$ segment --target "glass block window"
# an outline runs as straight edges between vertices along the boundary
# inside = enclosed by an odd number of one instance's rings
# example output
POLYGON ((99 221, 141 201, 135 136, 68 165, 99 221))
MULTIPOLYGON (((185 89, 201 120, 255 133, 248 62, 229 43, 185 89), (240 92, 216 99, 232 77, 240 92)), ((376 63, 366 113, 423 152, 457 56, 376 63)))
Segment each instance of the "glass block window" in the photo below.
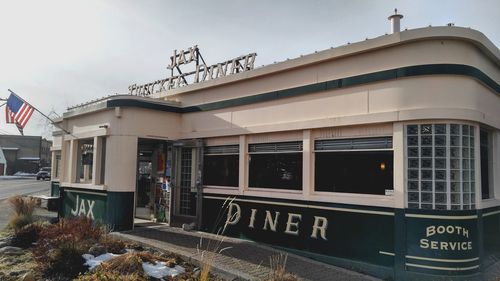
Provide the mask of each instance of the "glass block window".
POLYGON ((406 126, 406 164, 407 196, 408 208, 423 209, 452 210, 466 210, 475 208, 475 195, 474 188, 475 184, 474 157, 474 127, 469 125, 455 124, 416 124, 406 126))

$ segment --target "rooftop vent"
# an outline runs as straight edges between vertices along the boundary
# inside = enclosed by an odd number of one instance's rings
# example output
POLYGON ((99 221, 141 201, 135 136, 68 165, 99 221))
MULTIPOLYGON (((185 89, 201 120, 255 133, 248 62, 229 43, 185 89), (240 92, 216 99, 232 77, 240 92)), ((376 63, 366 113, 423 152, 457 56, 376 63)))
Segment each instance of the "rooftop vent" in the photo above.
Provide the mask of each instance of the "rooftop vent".
POLYGON ((398 13, 396 8, 394 11, 394 14, 388 17, 391 23, 391 34, 400 32, 400 19, 403 18, 403 15, 399 14, 398 13))

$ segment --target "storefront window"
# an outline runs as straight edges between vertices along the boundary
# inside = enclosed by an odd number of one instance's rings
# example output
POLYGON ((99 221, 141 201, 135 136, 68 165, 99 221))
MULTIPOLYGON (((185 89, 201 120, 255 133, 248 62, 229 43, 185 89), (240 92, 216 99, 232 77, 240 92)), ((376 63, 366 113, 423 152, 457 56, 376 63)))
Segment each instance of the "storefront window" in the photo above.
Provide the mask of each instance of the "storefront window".
POLYGON ((249 144, 249 186, 257 188, 270 188, 281 189, 302 190, 302 141, 298 142, 269 143, 261 144, 249 144))
POLYGON ((383 137, 379 138, 342 139, 328 140, 319 140, 315 141, 315 191, 351 193, 384 195, 393 190, 393 161, 392 138, 388 137, 383 137))
POLYGON ((54 166, 53 176, 54 179, 59 179, 61 166, 61 151, 55 151, 54 156, 55 154, 54 161, 55 161, 54 166))
POLYGON ((217 146, 205 147, 204 151, 203 174, 203 184, 205 185, 238 187, 239 183, 239 145, 229 145, 225 146, 217 146))
POLYGON ((420 125, 406 125, 407 199, 409 208, 426 209, 457 210, 475 209, 475 195, 474 188, 475 184, 474 157, 474 126, 459 124, 424 124, 420 125))
POLYGON ((84 139, 78 141, 77 156, 77 164, 76 183, 90 183, 92 180, 93 161, 94 141, 93 139, 84 139))

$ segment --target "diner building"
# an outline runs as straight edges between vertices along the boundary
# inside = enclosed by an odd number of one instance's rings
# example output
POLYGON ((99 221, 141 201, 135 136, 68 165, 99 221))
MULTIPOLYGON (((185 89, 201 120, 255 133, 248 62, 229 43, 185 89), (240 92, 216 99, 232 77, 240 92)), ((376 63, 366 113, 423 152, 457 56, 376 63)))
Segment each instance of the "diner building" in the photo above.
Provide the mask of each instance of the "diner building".
MULTIPOLYGON (((224 235, 263 242, 334 264, 356 269, 379 277, 399 280, 448 278, 469 280, 480 277, 494 266, 500 257, 500 53, 498 48, 479 31, 450 25, 399 31, 399 15, 393 15, 393 33, 260 67, 254 67, 255 53, 209 67, 197 60, 194 81, 186 81, 182 74, 141 86, 131 85, 129 94, 111 96, 68 109, 56 123, 62 128, 54 131, 52 193, 62 198, 61 216, 67 217, 84 215, 107 223, 115 230, 131 229, 145 219, 177 226, 185 224, 206 232, 218 232, 225 225, 224 235)), ((169 68, 173 70, 198 58, 197 46, 184 51, 174 52, 169 68)))

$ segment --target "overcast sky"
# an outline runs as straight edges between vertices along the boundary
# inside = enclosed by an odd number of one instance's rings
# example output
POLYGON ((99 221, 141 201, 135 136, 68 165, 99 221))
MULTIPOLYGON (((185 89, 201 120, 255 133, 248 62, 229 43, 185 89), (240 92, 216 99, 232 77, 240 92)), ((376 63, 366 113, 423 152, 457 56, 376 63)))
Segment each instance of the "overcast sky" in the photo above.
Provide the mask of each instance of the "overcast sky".
MULTIPOLYGON (((458 26, 470 27, 484 33, 496 46, 500 46, 500 0, 464 1, 421 1, 358 0, 304 1, 281 0, 241 1, 237 0, 211 1, 124 1, 83 0, 79 1, 45 1, 0 0, 0 97, 7 98, 9 88, 45 113, 55 112, 60 115, 70 106, 114 93, 126 93, 129 85, 135 83, 143 83, 167 77, 168 73, 166 67, 174 49, 183 49, 197 44, 207 63, 212 64, 251 52, 257 52, 256 66, 264 65, 324 49, 379 36, 391 31, 387 18, 396 7, 404 16, 400 27, 411 29, 430 25, 441 26, 451 22, 458 26)), ((50 136, 50 130, 41 116, 36 112, 25 129, 25 134, 50 136)), ((0 117, 0 134, 19 134, 15 125, 5 124, 4 110, 2 106, 0 117)))

